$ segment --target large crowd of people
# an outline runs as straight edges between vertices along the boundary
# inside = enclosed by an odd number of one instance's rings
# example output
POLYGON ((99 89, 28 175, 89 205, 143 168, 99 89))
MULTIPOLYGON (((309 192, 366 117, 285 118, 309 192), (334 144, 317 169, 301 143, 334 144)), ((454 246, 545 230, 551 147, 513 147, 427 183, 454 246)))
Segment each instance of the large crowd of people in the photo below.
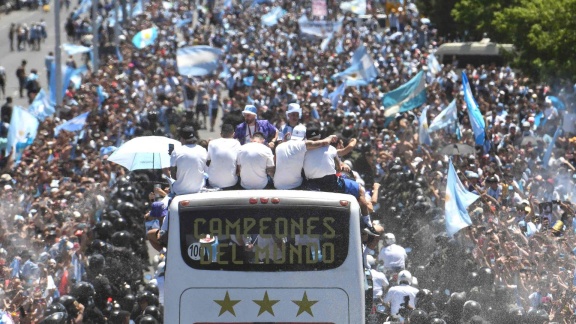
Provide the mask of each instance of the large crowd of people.
MULTIPOLYGON (((343 191, 355 194, 363 207, 365 258, 373 277, 375 304, 384 306, 381 312, 412 323, 572 323, 576 309, 573 286, 576 270, 574 213, 576 133, 568 121, 574 110, 574 87, 566 81, 540 85, 507 66, 469 66, 464 69, 486 123, 486 145, 476 146, 456 66, 445 63, 436 75, 427 69, 427 58, 445 41, 411 3, 390 12, 385 28, 373 17, 361 21, 354 15, 329 6, 327 17, 343 15, 342 28, 322 50, 322 39, 300 34, 298 22, 302 14, 313 20, 310 2, 240 3, 213 15, 201 2, 181 5, 152 0, 141 13, 124 22, 119 50, 113 45, 114 27, 101 27, 100 70, 87 72, 79 88, 68 88, 59 115, 42 121, 35 140, 16 164, 12 155, 2 155, 0 249, 3 313, 17 323, 128 323, 156 323, 162 321, 161 292, 143 276, 147 268, 162 277, 162 255, 150 261, 144 240, 149 239, 161 251, 160 229, 145 222, 151 213, 162 214, 153 203, 154 183, 160 179, 159 170, 131 172, 106 160, 115 149, 133 137, 153 134, 180 139, 185 145, 174 152, 175 176, 175 194, 194 192, 205 185, 229 189, 279 188, 343 191), (468 210, 473 224, 451 237, 446 234, 444 208, 449 157, 467 189, 481 196, 468 210), (376 63, 379 76, 366 86, 348 87, 336 106, 328 95, 340 85, 331 75, 346 69, 354 50, 362 43, 376 63), (224 49, 220 71, 202 78, 177 74, 176 48, 189 45, 208 45, 224 49), (422 69, 427 74, 427 101, 422 107, 385 119, 381 96, 412 79, 422 69), (431 121, 455 99, 459 125, 431 133, 432 145, 420 145, 418 120, 423 110, 431 121), (155 44, 141 51, 127 41, 138 32, 154 25, 160 29, 155 44), (91 112, 82 131, 53 133, 56 126, 84 112, 91 112), (272 28, 261 24, 261 16, 276 4, 288 11, 272 28), (459 142, 473 149, 465 155, 444 156, 440 149, 459 142), (221 140, 200 139, 197 130, 204 128, 217 134, 217 119, 222 118, 221 140), (208 176, 185 173, 189 161, 205 166, 208 176), (235 166, 219 163, 237 151, 235 166), (562 106, 548 99, 550 95, 561 99, 562 106), (194 154, 184 150, 195 145, 194 154)), ((11 102, 2 107, 3 136, 10 124, 11 102)), ((79 27, 91 18, 79 16, 67 23, 79 27)), ((113 7, 103 4, 99 12, 106 18, 113 7)), ((82 41, 75 32, 69 34, 71 41, 82 41)))

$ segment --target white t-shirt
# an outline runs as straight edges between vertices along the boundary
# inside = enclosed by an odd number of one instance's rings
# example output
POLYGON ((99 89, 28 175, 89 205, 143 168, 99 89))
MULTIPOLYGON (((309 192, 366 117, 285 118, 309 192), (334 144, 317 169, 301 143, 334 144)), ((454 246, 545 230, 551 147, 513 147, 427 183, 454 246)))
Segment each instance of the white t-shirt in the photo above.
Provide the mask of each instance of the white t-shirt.
POLYGON ((305 175, 307 179, 314 179, 321 178, 328 175, 332 175, 336 174, 335 164, 334 159, 337 158, 337 150, 332 146, 327 146, 312 150, 306 152, 304 160, 304 169, 305 175))
POLYGON ((237 163, 240 167, 241 186, 245 189, 261 189, 265 188, 268 182, 266 168, 272 167, 274 166, 273 153, 269 147, 260 143, 250 142, 240 147, 237 159, 237 163))
POLYGON ((405 296, 409 296, 409 305, 414 308, 415 304, 416 295, 419 291, 417 288, 404 284, 392 287, 388 291, 384 299, 384 303, 390 303, 390 309, 392 315, 398 315, 401 305, 404 301, 405 296))
POLYGON ((177 167, 176 181, 174 182, 173 187, 174 192, 179 195, 199 192, 205 184, 204 172, 206 167, 207 151, 201 146, 193 144, 189 144, 176 148, 172 153, 170 163, 171 167, 177 167))
POLYGON ((251 126, 247 125, 246 130, 245 139, 245 143, 250 143, 252 139, 252 135, 257 131, 255 129, 256 125, 251 126))
POLYGON ((404 248, 396 244, 392 244, 392 245, 384 247, 379 252, 378 259, 384 263, 384 269, 388 270, 395 267, 399 267, 404 269, 407 256, 406 252, 404 248))
POLYGON ((211 161, 208 170, 210 185, 219 188, 224 188, 234 186, 237 182, 238 178, 236 174, 237 156, 242 145, 236 139, 230 138, 219 138, 209 142, 207 159, 211 161))
POLYGON ((293 189, 301 185, 303 180, 301 173, 304 164, 304 160, 306 152, 306 146, 305 141, 300 141, 293 140, 281 143, 276 148, 276 169, 277 171, 274 176, 274 185, 276 189, 293 189))
POLYGON ((389 282, 387 279, 385 274, 376 270, 372 269, 370 269, 371 274, 373 283, 373 298, 377 298, 383 295, 383 289, 389 286, 389 282))

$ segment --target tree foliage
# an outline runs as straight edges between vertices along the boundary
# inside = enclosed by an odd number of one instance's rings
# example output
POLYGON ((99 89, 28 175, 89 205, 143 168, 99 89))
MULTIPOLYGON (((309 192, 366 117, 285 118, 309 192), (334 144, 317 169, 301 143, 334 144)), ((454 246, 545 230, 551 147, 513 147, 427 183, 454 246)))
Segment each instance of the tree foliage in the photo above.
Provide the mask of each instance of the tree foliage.
POLYGON ((457 25, 451 14, 452 9, 458 0, 417 0, 416 3, 418 8, 423 15, 429 18, 437 29, 439 34, 450 39, 459 32, 457 25))
POLYGON ((494 14, 492 25, 503 36, 503 40, 512 42, 519 52, 519 62, 521 66, 528 69, 534 77, 560 77, 573 76, 576 72, 576 61, 574 55, 576 51, 576 0, 522 0, 516 5, 505 9, 494 14))
POLYGON ((452 16, 458 24, 458 28, 461 33, 467 35, 467 41, 476 41, 481 39, 484 35, 493 40, 498 40, 503 36, 493 23, 494 22, 495 14, 513 6, 519 2, 519 0, 461 0, 456 3, 451 11, 452 16))

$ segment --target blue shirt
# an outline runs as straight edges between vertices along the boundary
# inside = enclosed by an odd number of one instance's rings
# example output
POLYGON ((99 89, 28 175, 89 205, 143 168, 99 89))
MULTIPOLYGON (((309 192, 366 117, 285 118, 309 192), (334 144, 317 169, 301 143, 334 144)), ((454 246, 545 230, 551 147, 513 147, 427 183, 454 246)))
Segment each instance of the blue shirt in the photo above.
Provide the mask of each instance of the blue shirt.
MULTIPOLYGON (((265 144, 272 140, 275 136, 277 131, 275 127, 271 123, 266 120, 256 120, 255 131, 253 132, 262 132, 266 139, 265 144)), ((248 130, 247 124, 244 122, 237 126, 234 136, 234 138, 239 140, 242 145, 245 144, 246 135, 248 130)))

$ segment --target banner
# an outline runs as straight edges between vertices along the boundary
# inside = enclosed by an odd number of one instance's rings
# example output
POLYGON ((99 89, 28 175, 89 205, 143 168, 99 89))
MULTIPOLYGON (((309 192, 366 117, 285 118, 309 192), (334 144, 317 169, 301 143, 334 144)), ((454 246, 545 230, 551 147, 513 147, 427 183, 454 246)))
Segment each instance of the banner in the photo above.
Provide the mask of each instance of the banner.
POLYGON ((327 35, 331 33, 338 33, 342 26, 342 20, 340 19, 337 21, 309 21, 306 16, 303 15, 298 21, 301 33, 306 34, 312 35, 324 38, 327 35))
POLYGON ((177 49, 177 65, 179 74, 185 76, 202 76, 210 74, 218 68, 219 64, 219 59, 222 54, 222 50, 220 49, 202 45, 203 46, 191 46, 177 49))
POLYGON ((327 15, 327 9, 326 0, 312 0, 312 14, 313 16, 322 17, 326 17, 327 15))

